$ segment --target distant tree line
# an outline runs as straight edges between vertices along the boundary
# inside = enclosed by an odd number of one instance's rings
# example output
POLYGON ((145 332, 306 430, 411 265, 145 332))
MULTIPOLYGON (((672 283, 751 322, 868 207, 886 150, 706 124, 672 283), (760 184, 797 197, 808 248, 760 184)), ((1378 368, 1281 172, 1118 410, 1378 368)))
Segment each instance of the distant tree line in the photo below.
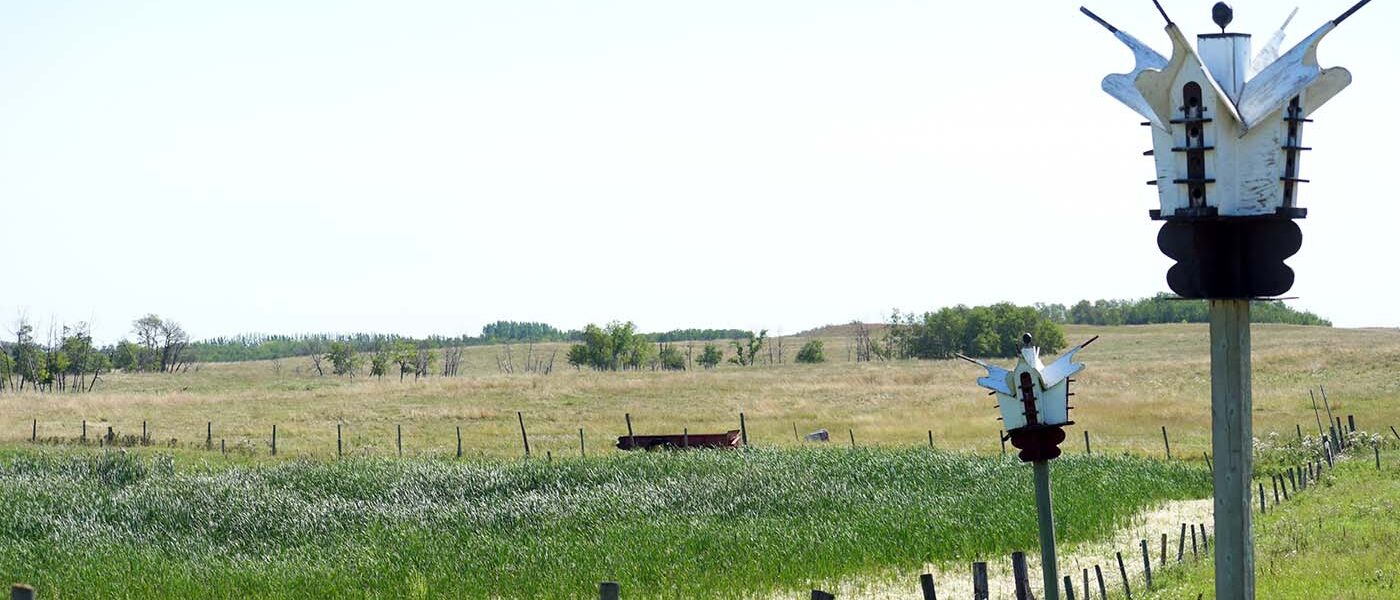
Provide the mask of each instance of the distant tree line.
MULTIPOLYGON (((404 342, 422 350, 436 350, 503 343, 514 343, 584 341, 588 331, 572 330, 564 331, 545 323, 531 322, 498 321, 482 327, 480 336, 432 336, 417 338, 388 334, 363 333, 274 335, 252 334, 214 338, 192 342, 188 346, 189 359, 198 362, 226 362, 268 360, 291 357, 324 355, 332 343, 347 344, 355 353, 373 353, 384 347, 404 342)), ((741 329, 682 329, 650 334, 637 333, 634 325, 631 335, 638 337, 638 342, 665 343, 692 341, 728 340, 743 337, 752 333, 741 329)))
POLYGON ((14 327, 15 337, 13 342, 0 341, 0 392, 30 390, 38 392, 90 392, 100 379, 101 375, 110 371, 112 365, 108 353, 94 346, 87 323, 50 329, 47 340, 43 341, 36 339, 33 326, 26 318, 20 317, 14 327))
POLYGON ((883 339, 868 345, 873 357, 881 359, 947 359, 958 353, 978 357, 1013 357, 1020 350, 1022 333, 1030 333, 1043 353, 1052 354, 1066 347, 1065 337, 1060 326, 1042 314, 1036 307, 1000 303, 995 305, 971 307, 960 305, 918 315, 893 311, 883 339))
MULTIPOLYGON (((1061 304, 1035 304, 1036 309, 1046 318, 1056 323, 1088 325, 1131 325, 1177 323, 1209 323, 1209 310, 1207 301, 1179 299, 1169 294, 1160 293, 1152 297, 1134 300, 1083 300, 1069 307, 1061 304)), ((1282 302, 1264 301, 1251 302, 1251 321, 1257 323, 1275 323, 1317 326, 1332 326, 1331 322, 1321 318, 1313 313, 1292 308, 1282 302)))

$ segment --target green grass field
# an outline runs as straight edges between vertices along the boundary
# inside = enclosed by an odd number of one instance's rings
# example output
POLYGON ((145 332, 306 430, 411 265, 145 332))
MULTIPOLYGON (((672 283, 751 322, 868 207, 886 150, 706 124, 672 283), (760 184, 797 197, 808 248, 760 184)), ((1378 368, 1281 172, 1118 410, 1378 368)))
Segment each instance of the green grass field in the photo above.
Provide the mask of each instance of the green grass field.
MULTIPOLYGON (((1391 553, 1400 537, 1400 522, 1395 516, 1400 507, 1400 452, 1389 451, 1379 472, 1364 450, 1354 459, 1342 463, 1316 488, 1278 506, 1276 510, 1254 520, 1257 585, 1257 597, 1278 600, 1345 599, 1372 600, 1400 598, 1400 568, 1391 553)), ((1146 599, 1194 598, 1199 593, 1211 598, 1213 579, 1212 563, 1206 559, 1183 568, 1170 570, 1157 579, 1158 589, 1146 599)))
MULTIPOLYGON (((160 454, 59 450, 11 452, 0 459, 0 574, 11 580, 32 582, 49 598, 340 597, 585 598, 605 579, 621 582, 628 598, 755 597, 899 569, 915 572, 926 564, 996 556, 1036 544, 1028 467, 1011 460, 916 448, 899 450, 828 448, 824 449, 657 453, 552 461, 348 459, 344 461, 201 462, 160 454)), ((1133 457, 1071 457, 1055 465, 1060 535, 1067 542, 1104 537, 1141 509, 1166 500, 1200 497, 1208 493, 1208 476, 1201 466, 1133 457)))
MULTIPOLYGON (((466 377, 403 381, 313 376, 301 360, 208 365, 177 375, 110 375, 93 394, 0 394, 0 574, 37 585, 46 597, 589 597, 600 579, 621 580, 628 597, 789 597, 805 589, 917 571, 930 562, 961 571, 974 557, 1002 561, 1010 550, 1035 548, 1028 470, 1000 457, 995 409, 974 383, 979 369, 955 361, 845 362, 840 331, 826 331, 830 364, 723 367, 714 371, 595 373, 561 367, 549 376, 497 373, 493 346, 468 349, 466 377), (737 429, 739 412, 746 413, 753 449, 740 453, 623 454, 612 448, 629 412, 639 434, 737 429), (133 448, 125 455, 95 446, 109 426, 119 435, 137 435, 146 420, 154 447, 133 448), (829 447, 795 442, 794 430, 830 429, 829 447), (516 411, 524 412, 534 458, 523 461, 516 411), (344 433, 346 459, 335 461, 337 423, 344 433), (397 426, 402 426, 405 460, 395 460, 397 426), (278 425, 278 457, 268 456, 272 425, 278 425), (579 459, 578 429, 584 428, 589 458, 579 459), (214 450, 204 450, 206 422, 213 422, 214 450), (452 459, 460 426, 466 458, 452 459), (88 443, 77 444, 82 421, 88 421, 88 443), (28 444, 33 420, 43 444, 28 444), (939 450, 926 447, 930 430, 939 450)), ((1139 327, 1069 327, 1070 340, 1103 336, 1080 357, 1089 365, 1078 382, 1067 456, 1055 465, 1059 532, 1066 545, 1102 541, 1131 517, 1169 500, 1209 495, 1202 454, 1208 447, 1209 399, 1207 330, 1198 324, 1139 327), (1162 426, 1170 431, 1175 462, 1163 463, 1162 426), (1092 431, 1095 455, 1084 456, 1081 432, 1092 431)), ((1400 383, 1391 374, 1400 357, 1400 331, 1254 326, 1254 433, 1269 442, 1318 429, 1307 389, 1326 384, 1334 415, 1356 415, 1360 428, 1381 433, 1400 423, 1400 383)), ((1297 555, 1322 564, 1349 560, 1346 552, 1312 541, 1283 510, 1262 522, 1260 548, 1289 543, 1259 567, 1287 571, 1297 555)), ((1363 478, 1375 502, 1344 505, 1353 541, 1386 529, 1372 524, 1400 499, 1393 470, 1363 478)), ((1333 582, 1338 598, 1372 598, 1370 579, 1350 562, 1335 568, 1358 582, 1333 582)), ((1208 584, 1209 569, 1173 575, 1187 593, 1208 584)), ((1325 512, 1333 495, 1320 493, 1296 504, 1325 512)), ((1355 560, 1382 583, 1389 572, 1368 559, 1355 560)))

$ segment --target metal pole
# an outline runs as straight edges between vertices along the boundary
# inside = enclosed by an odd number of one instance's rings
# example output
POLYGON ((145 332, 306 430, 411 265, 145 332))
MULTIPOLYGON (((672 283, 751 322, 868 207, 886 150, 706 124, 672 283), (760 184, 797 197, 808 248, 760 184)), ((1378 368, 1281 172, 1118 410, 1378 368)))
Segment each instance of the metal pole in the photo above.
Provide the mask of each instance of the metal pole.
POLYGON ((1254 563, 1251 516, 1252 430, 1251 412, 1250 309, 1248 300, 1232 299, 1228 300, 1210 300, 1210 318, 1212 413, 1212 447, 1215 460, 1213 472, 1216 551, 1214 559, 1217 600, 1253 600, 1255 596, 1254 563))
POLYGON ((1050 474, 1048 461, 1035 461, 1033 465, 1035 494, 1038 516, 1045 600, 1059 600, 1059 587, 1060 579, 1058 575, 1055 542, 1055 534, 1050 485, 1050 474))

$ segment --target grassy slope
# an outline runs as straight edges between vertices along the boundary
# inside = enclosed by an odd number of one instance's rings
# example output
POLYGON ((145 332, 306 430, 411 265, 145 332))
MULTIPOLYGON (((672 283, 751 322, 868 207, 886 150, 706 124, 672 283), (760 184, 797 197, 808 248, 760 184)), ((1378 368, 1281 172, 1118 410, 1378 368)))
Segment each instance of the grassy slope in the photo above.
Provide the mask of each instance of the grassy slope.
MULTIPOLYGON (((1027 467, 1013 461, 915 448, 900 450, 830 448, 785 452, 642 454, 597 459, 545 461, 397 461, 373 459, 181 466, 164 457, 78 451, 16 451, 0 459, 0 578, 35 583, 46 597, 472 597, 545 598, 588 597, 601 579, 619 580, 629 598, 736 597, 815 585, 863 573, 921 568, 925 562, 996 555, 1035 544, 1027 467)), ((1071 457, 1055 465, 1059 528, 1065 541, 1102 537, 1144 506, 1163 500, 1199 497, 1209 489, 1202 467, 1125 457, 1071 457)))
MULTIPOLYGON (((311 376, 305 359, 284 359, 279 375, 268 362, 209 365, 184 375, 113 375, 93 395, 0 395, 0 440, 15 442, 29 438, 31 418, 38 418, 40 436, 76 437, 85 418, 93 436, 109 425, 124 433, 140 432, 142 420, 149 420, 153 437, 203 443, 206 421, 214 421, 214 436, 264 452, 272 425, 277 424, 281 454, 330 456, 335 450, 335 423, 343 422, 347 445, 353 452, 393 454, 396 424, 402 424, 407 454, 443 454, 455 448, 455 427, 461 426, 467 453, 518 457, 521 448, 514 411, 523 410, 535 452, 576 456, 578 428, 585 428, 590 452, 604 451, 624 432, 623 413, 631 413, 639 432, 720 431, 736 427, 740 410, 747 414, 752 439, 759 444, 793 444, 793 425, 803 432, 825 427, 840 439, 852 427, 860 444, 907 445, 924 443, 930 429, 941 446, 995 452, 998 428, 993 407, 973 383, 978 369, 957 360, 863 364, 845 362, 847 339, 828 338, 829 363, 819 366, 785 365, 674 373, 578 373, 558 360, 555 374, 545 377, 498 374, 493 346, 467 349, 467 377, 402 382, 311 376)), ((1098 448, 1161 453, 1161 425, 1170 428, 1175 455, 1196 459, 1208 445, 1209 392, 1207 330, 1202 324, 1133 327, 1069 327, 1071 341, 1103 336, 1081 356, 1088 366, 1076 388, 1074 448, 1083 442, 1078 429, 1089 428, 1098 448)), ((1306 389, 1325 383, 1338 415, 1356 414, 1363 429, 1400 425, 1400 381, 1390 373, 1400 358, 1400 332, 1269 325, 1254 326, 1255 432, 1293 432, 1295 423, 1316 430, 1306 389)), ((786 341, 789 358, 801 340, 786 341)), ((516 363, 522 362, 523 347, 516 346, 516 363)))
MULTIPOLYGON (((1395 517, 1400 508, 1400 453, 1390 452, 1384 469, 1378 472, 1365 455, 1344 463, 1327 479, 1327 484, 1280 505, 1276 511, 1255 519, 1257 597, 1278 600, 1348 599, 1365 600, 1400 598, 1400 569, 1394 559, 1395 544, 1400 538, 1400 520, 1395 517)), ((1213 573, 1211 562, 1203 561, 1181 570, 1170 570, 1158 579, 1159 591, 1147 598, 1176 599, 1212 595, 1213 573)))

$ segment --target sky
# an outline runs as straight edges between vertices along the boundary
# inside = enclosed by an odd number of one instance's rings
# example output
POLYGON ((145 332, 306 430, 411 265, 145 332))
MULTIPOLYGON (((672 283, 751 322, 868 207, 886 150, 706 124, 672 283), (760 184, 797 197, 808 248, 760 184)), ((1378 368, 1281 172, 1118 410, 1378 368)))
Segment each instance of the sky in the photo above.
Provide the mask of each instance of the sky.
MULTIPOLYGON (((1069 2, 1033 0, 995 2, 774 0, 404 1, 0 0, 0 330, 22 314, 42 323, 88 321, 101 342, 129 335, 131 321, 149 312, 177 320, 196 338, 243 333, 356 332, 471 334, 497 319, 545 321, 564 328, 628 319, 647 332, 685 327, 738 327, 783 332, 957 304, 1145 297, 1164 290, 1168 261, 1156 248, 1150 143, 1139 117, 1099 90, 1102 76, 1132 68, 1129 51, 1069 2)), ((1400 326, 1400 279, 1391 263, 1400 208, 1393 177, 1400 129, 1400 3, 1384 0, 1368 5, 1320 44, 1320 63, 1348 67, 1355 80, 1307 126, 1301 204, 1309 209, 1291 303, 1347 326, 1400 326)), ((1170 49, 1161 20, 1149 0, 1096 0, 1089 8, 1166 54, 1170 49)), ((1281 24, 1293 4, 1241 0, 1231 30, 1252 33, 1257 47, 1281 24)), ((1351 0, 1300 1, 1285 48, 1349 7, 1351 0)), ((1163 0, 1187 36, 1214 31, 1208 0, 1163 0)))

